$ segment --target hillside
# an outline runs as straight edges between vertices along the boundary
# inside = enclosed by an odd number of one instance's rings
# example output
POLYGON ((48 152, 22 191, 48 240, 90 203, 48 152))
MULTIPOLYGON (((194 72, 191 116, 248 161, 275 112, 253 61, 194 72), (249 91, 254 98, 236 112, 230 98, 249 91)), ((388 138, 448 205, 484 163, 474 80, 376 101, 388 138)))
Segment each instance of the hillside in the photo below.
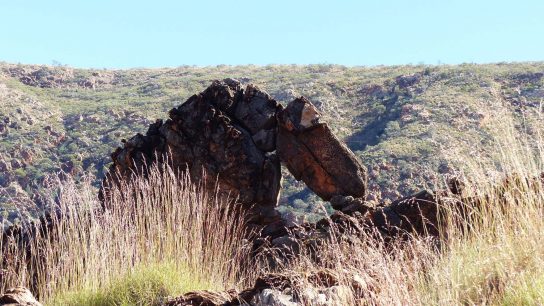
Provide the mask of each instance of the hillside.
MULTIPOLYGON (((443 66, 347 67, 331 65, 293 66, 252 66, 182 67, 169 69, 91 70, 62 67, 18 65, 2 63, 0 67, 0 209, 2 218, 15 219, 21 209, 35 211, 42 185, 48 184, 47 175, 62 171, 77 176, 91 172, 98 184, 111 160, 109 156, 122 140, 144 130, 156 119, 165 117, 168 110, 184 102, 189 96, 206 88, 214 79, 235 78, 244 83, 255 83, 284 105, 302 94, 310 99, 324 114, 324 118, 336 134, 343 138, 369 169, 370 201, 386 201, 415 191, 440 178, 435 173, 450 174, 463 165, 463 157, 482 157, 480 162, 492 164, 491 140, 505 123, 512 120, 530 136, 533 124, 541 124, 542 103, 544 99, 544 63, 531 63, 443 66), (473 151, 476 144, 480 151, 473 151)), ((280 212, 302 214, 314 219, 320 212, 320 200, 299 183, 290 178, 284 181, 280 212)))

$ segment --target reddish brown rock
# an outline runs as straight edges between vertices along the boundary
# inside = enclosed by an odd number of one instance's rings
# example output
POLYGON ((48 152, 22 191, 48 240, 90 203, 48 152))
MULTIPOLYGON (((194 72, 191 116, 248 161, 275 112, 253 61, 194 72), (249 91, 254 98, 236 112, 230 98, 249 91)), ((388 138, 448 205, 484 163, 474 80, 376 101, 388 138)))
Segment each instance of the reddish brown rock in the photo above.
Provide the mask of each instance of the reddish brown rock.
POLYGON ((200 94, 193 96, 180 106, 169 111, 169 119, 164 122, 160 120, 150 126, 146 135, 138 134, 126 142, 123 148, 119 148, 112 154, 113 164, 105 181, 104 196, 109 186, 136 173, 145 174, 146 167, 154 162, 161 162, 168 160, 172 167, 178 171, 188 171, 194 181, 208 180, 207 186, 214 190, 216 179, 221 194, 236 198, 250 213, 251 223, 266 225, 279 221, 279 215, 275 210, 281 185, 280 161, 272 151, 275 145, 267 140, 276 138, 276 112, 282 108, 266 93, 251 85, 244 91, 238 81, 228 79, 222 82, 216 81, 200 94), (263 141, 254 141, 255 137, 263 141), (263 133, 269 136, 260 137, 263 133))
POLYGON ((291 102, 286 109, 278 113, 278 123, 279 129, 277 141, 277 150, 280 158, 297 180, 303 180, 309 188, 326 201, 336 195, 349 196, 364 198, 366 194, 367 176, 366 169, 357 159, 353 152, 334 135, 326 123, 320 123, 320 114, 310 101, 302 97, 291 102))
MULTIPOLYGON (((239 201, 250 213, 250 223, 267 226, 262 232, 275 246, 288 245, 293 239, 286 238, 287 232, 275 209, 281 185, 280 158, 297 179, 302 180, 318 195, 331 203, 338 212, 327 221, 318 223, 316 229, 325 229, 327 222, 337 223, 341 228, 355 227, 359 230, 376 228, 390 236, 405 232, 425 233, 438 236, 437 222, 441 200, 431 193, 423 192, 394 202, 390 205, 374 207, 365 202, 367 176, 365 167, 361 165, 355 156, 331 131, 327 124, 320 122, 320 115, 316 108, 305 98, 296 99, 284 109, 266 93, 251 84, 244 91, 237 81, 228 79, 221 82, 217 81, 200 94, 193 96, 180 106, 171 110, 167 122, 158 121, 150 126, 146 135, 137 134, 111 155, 114 161, 104 186, 138 173, 145 175, 146 167, 154 162, 168 161, 178 171, 188 170, 194 180, 210 178, 217 179, 220 192, 238 197, 239 201), (208 177, 201 176, 204 170, 208 177)), ((207 184, 213 189, 215 184, 207 184)), ((260 240, 256 245, 261 246, 260 240)))
MULTIPOLYGON (((252 84, 244 90, 239 82, 229 79, 216 81, 200 94, 193 96, 180 106, 171 110, 167 121, 158 121, 150 126, 146 135, 138 134, 126 142, 123 148, 119 148, 112 154, 113 164, 105 181, 102 196, 106 195, 110 186, 130 177, 134 174, 145 175, 147 166, 155 162, 168 161, 176 171, 188 171, 194 181, 212 178, 214 182, 206 184, 211 188, 215 188, 215 179, 222 194, 238 197, 239 202, 249 211, 251 223, 270 226, 263 231, 264 235, 279 235, 285 232, 284 225, 275 209, 281 185, 280 158, 298 180, 302 180, 323 199, 327 200, 336 195, 365 198, 367 177, 366 170, 351 151, 335 136, 326 124, 319 122, 319 113, 309 101, 303 98, 293 100, 285 110, 267 94, 252 84)), ((355 202, 343 209, 347 212, 365 210, 361 203, 355 202)))

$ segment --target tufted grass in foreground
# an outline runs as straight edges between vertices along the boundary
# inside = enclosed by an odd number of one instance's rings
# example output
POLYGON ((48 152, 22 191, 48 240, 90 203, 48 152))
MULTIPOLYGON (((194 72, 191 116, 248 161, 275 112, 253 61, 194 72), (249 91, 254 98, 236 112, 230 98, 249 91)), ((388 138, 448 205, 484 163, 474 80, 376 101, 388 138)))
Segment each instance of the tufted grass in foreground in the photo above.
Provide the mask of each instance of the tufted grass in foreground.
MULTIPOLYGON (((447 209, 442 219, 443 232, 440 239, 417 236, 404 240, 386 241, 368 233, 347 239, 345 234, 334 236, 319 246, 319 256, 314 256, 312 251, 306 251, 299 257, 284 263, 282 267, 274 270, 288 275, 295 286, 293 290, 305 306, 318 304, 326 298, 333 299, 338 305, 544 305, 544 175, 544 143, 537 132, 531 137, 510 130, 505 130, 501 139, 497 139, 495 151, 486 153, 496 155, 500 162, 496 170, 482 164, 479 158, 464 159, 465 167, 459 175, 465 186, 463 197, 471 197, 481 204, 477 207, 466 208, 472 217, 460 219, 457 209, 447 209), (314 278, 324 271, 333 277, 336 288, 333 295, 329 288, 330 278, 314 278)), ((450 194, 452 200, 456 197, 450 194)))
POLYGON ((57 185, 55 192, 52 196, 57 198, 52 229, 45 235, 39 234, 29 241, 30 253, 12 243, 0 245, 1 258, 10 259, 0 261, 0 271, 8 271, 0 276, 0 291, 11 286, 20 285, 28 287, 47 305, 149 305, 158 304, 169 296, 178 296, 190 290, 223 290, 245 285, 255 270, 244 267, 247 262, 246 235, 243 218, 233 201, 221 199, 207 193, 204 186, 192 183, 187 175, 178 175, 166 166, 152 166, 147 179, 135 178, 112 190, 107 205, 108 209, 104 211, 97 198, 97 193, 89 181, 76 183, 69 178, 57 185))
POLYGON ((160 304, 160 297, 171 296, 176 296, 182 293, 197 290, 217 288, 213 284, 193 276, 189 268, 172 263, 163 263, 159 264, 134 267, 132 272, 111 280, 109 286, 93 290, 89 288, 82 288, 74 291, 57 293, 49 304, 55 305, 137 305, 160 304))

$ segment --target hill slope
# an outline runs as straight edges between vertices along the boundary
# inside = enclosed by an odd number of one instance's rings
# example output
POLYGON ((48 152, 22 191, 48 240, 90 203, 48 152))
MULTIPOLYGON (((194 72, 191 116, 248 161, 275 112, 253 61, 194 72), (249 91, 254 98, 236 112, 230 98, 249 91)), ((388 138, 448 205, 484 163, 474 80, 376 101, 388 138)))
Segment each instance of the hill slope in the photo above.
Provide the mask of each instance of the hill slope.
MULTIPOLYGON (((165 118, 169 109, 182 103, 190 96, 206 88, 214 79, 233 78, 258 85, 284 104, 301 95, 308 97, 323 113, 325 119, 339 136, 343 138, 369 169, 371 200, 387 200, 415 191, 438 178, 436 174, 447 174, 462 166, 464 156, 482 156, 482 162, 493 162, 492 158, 483 158, 493 151, 489 141, 503 131, 502 127, 511 120, 530 135, 532 124, 541 124, 542 104, 544 100, 544 63, 531 63, 441 66, 354 67, 330 65, 294 66, 252 66, 182 67, 171 69, 91 70, 59 67, 0 64, 0 218, 14 219, 21 208, 34 209, 48 174, 63 171, 77 176, 87 172, 96 175, 98 183, 110 160, 109 155, 123 139, 146 130, 148 124, 159 118, 165 118)), ((320 200, 299 183, 290 178, 284 182, 280 211, 314 217, 320 213, 320 200)))

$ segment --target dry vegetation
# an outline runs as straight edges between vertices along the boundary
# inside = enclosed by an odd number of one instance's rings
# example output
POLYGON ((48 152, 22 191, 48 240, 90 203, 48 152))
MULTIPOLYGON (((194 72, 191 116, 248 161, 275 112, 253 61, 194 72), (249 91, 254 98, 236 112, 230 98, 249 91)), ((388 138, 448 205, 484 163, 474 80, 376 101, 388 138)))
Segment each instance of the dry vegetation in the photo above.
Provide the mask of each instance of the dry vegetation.
POLYGON ((44 303, 54 305, 146 305, 159 302, 168 295, 174 296, 190 290, 205 289, 220 290, 242 285, 252 270, 243 268, 248 253, 245 247, 245 233, 241 215, 230 202, 217 199, 201 191, 203 187, 189 181, 188 177, 178 177, 169 169, 159 169, 155 166, 148 179, 136 179, 115 190, 109 203, 110 209, 104 214, 101 209, 94 189, 89 181, 78 184, 71 180, 64 181, 58 190, 59 204, 55 207, 68 217, 55 220, 53 229, 46 235, 36 237, 30 241, 31 254, 26 254, 23 248, 10 244, 1 246, 0 258, 10 258, 9 263, 1 267, 0 290, 19 284, 32 288, 44 303))
MULTIPOLYGON (((243 238, 246 234, 233 207, 204 194, 185 177, 178 179, 169 171, 154 170, 149 180, 138 179, 117 191, 112 204, 113 209, 104 215, 96 213, 97 197, 89 183, 77 184, 69 180, 60 189, 60 208, 72 217, 59 221, 53 239, 38 238, 32 241, 33 251, 28 259, 16 249, 2 248, 2 257, 13 256, 18 265, 2 278, 0 288, 17 283, 29 285, 34 274, 37 292, 42 300, 51 305, 128 305, 158 302, 168 295, 175 295, 194 289, 208 289, 219 290, 250 285, 258 273, 270 272, 269 268, 250 266, 244 255, 248 254, 243 238), (22 263, 27 260, 34 264, 27 271, 22 263), (138 197, 124 197, 136 190, 138 197)), ((317 259, 308 252, 272 270, 288 275, 296 285, 293 291, 304 304, 316 304, 315 295, 325 289, 325 285, 310 281, 307 276, 324 270, 337 276, 340 286, 332 293, 342 305, 532 305, 544 303, 544 187, 541 180, 534 178, 543 171, 543 143, 539 137, 530 139, 510 129, 503 132, 493 153, 499 157, 501 170, 493 173, 477 159, 465 160, 464 176, 468 195, 480 198, 483 204, 481 208, 473 211, 471 222, 452 222, 457 214, 452 210, 444 219, 444 224, 448 224, 440 241, 419 237, 391 243, 369 235, 355 241, 335 236, 323 245, 317 259), (496 187, 499 182, 505 187, 498 192, 496 187)))
POLYGON ((386 242, 370 234, 355 241, 333 236, 321 249, 317 260, 310 252, 281 268, 282 273, 288 273, 296 286, 295 290, 306 305, 318 304, 317 293, 327 291, 326 287, 308 279, 308 275, 314 275, 320 271, 327 271, 339 279, 339 287, 332 293, 342 305, 541 305, 544 301, 544 247, 542 234, 544 230, 544 181, 538 177, 543 171, 544 154, 541 137, 529 139, 511 129, 502 132, 503 137, 497 141, 497 152, 502 170, 493 172, 478 159, 465 159, 464 184, 469 187, 465 196, 474 196, 482 202, 481 208, 471 210, 471 221, 458 222, 459 211, 450 210, 443 219, 446 228, 439 241, 423 237, 412 237, 407 241, 386 242))

